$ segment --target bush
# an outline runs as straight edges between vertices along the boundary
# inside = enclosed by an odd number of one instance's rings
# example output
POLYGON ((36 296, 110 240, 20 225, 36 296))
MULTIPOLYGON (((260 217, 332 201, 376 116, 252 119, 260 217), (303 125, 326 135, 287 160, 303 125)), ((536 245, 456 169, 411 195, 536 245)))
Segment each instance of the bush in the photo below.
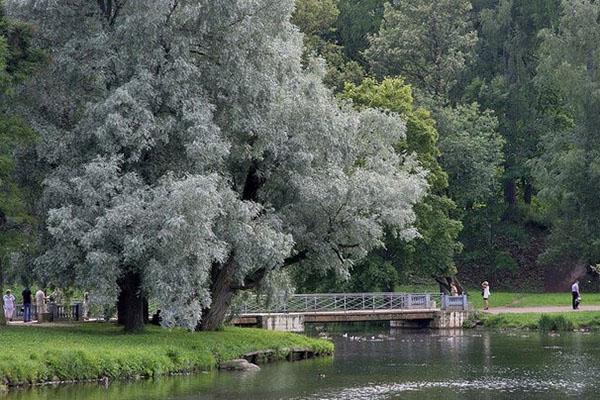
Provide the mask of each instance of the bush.
POLYGON ((572 321, 568 320, 565 316, 562 315, 552 316, 544 314, 540 317, 538 324, 538 328, 542 331, 548 332, 549 331, 571 331, 574 329, 574 325, 572 321))

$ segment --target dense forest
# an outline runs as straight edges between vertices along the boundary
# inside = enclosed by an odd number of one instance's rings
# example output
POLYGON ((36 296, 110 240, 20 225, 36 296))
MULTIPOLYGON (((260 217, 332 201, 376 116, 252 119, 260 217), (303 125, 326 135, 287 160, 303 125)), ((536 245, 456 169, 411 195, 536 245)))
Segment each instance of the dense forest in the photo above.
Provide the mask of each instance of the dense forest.
POLYGON ((235 296, 244 291, 392 291, 399 285, 425 283, 469 288, 486 279, 497 289, 565 290, 573 278, 587 276, 585 284, 595 283, 600 254, 600 4, 594 0, 350 0, 225 0, 73 1, 7 0, 0 8, 0 285, 52 285, 90 289, 97 302, 116 303, 128 330, 143 325, 143 305, 149 296, 163 305, 165 324, 211 330, 220 327, 235 296))

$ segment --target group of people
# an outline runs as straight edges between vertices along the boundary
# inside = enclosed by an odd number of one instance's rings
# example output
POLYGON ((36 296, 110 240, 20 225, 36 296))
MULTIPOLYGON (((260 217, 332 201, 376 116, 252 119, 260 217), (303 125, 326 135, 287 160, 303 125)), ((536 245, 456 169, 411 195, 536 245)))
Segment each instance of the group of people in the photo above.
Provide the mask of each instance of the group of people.
MULTIPOLYGON (((12 321, 16 316, 16 299, 9 288, 3 297, 3 308, 5 319, 8 321, 12 321)), ((22 292, 22 303, 23 321, 27 323, 32 321, 32 292, 27 286, 22 292)), ((35 299, 37 318, 39 320, 41 319, 41 315, 47 312, 47 308, 46 306, 48 299, 43 289, 40 288, 35 294, 35 299)))

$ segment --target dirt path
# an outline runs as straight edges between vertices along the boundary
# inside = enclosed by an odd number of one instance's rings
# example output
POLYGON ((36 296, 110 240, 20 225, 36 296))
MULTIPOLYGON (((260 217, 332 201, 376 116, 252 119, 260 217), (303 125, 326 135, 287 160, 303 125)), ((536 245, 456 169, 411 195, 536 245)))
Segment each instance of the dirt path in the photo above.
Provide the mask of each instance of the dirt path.
POLYGON ((569 306, 552 306, 530 307, 493 307, 486 311, 482 311, 485 313, 493 314, 514 313, 518 314, 527 313, 543 313, 566 312, 591 311, 600 311, 600 305, 581 305, 578 310, 574 310, 569 306))

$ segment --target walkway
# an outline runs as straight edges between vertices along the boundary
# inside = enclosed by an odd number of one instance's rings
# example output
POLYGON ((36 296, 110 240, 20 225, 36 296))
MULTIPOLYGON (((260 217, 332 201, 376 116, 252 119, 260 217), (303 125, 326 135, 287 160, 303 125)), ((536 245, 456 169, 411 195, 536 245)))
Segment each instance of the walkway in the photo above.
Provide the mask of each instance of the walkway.
POLYGON ((550 313, 567 312, 590 311, 600 311, 600 305, 581 305, 578 310, 574 310, 569 306, 550 306, 528 307, 493 307, 486 311, 482 311, 485 313, 492 314, 498 314, 511 313, 515 314, 534 313, 550 313))

